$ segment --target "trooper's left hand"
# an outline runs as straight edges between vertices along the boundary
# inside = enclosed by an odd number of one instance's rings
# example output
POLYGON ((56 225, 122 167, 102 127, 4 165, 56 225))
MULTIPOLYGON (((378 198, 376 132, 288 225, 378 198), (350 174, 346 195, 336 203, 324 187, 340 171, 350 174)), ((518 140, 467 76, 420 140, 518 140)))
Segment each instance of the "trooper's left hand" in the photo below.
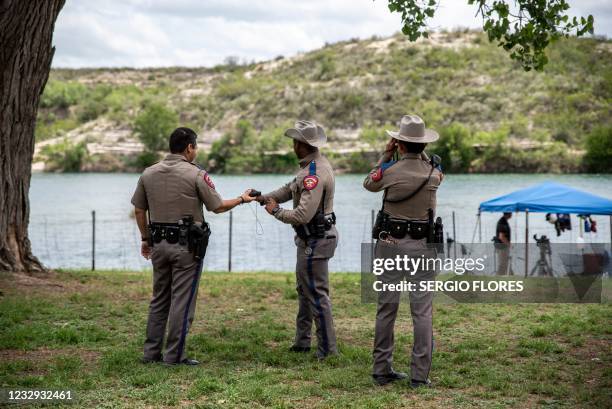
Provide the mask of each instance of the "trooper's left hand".
POLYGON ((274 199, 270 198, 266 201, 265 207, 266 211, 270 214, 273 214, 272 211, 278 207, 278 204, 274 199))

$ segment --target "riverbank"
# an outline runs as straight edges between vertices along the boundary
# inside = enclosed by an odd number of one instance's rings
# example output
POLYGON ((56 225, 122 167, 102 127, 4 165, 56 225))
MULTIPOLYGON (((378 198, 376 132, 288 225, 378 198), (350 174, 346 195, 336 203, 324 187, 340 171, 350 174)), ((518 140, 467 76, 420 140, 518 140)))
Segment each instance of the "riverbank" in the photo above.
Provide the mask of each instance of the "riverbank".
MULTIPOLYGON (((0 332, 0 377, 3 388, 73 389, 78 400, 69 407, 238 407, 384 408, 389 407, 533 407, 543 405, 604 408, 611 400, 610 355, 612 312, 610 305, 547 304, 517 305, 483 304, 460 304, 436 305, 434 315, 434 335, 436 342, 431 377, 435 388, 412 391, 405 382, 382 388, 373 385, 370 377, 372 336, 375 305, 360 303, 359 274, 330 274, 335 321, 341 355, 320 363, 310 354, 292 354, 287 351, 293 338, 296 297, 293 274, 203 273, 195 318, 187 346, 190 356, 203 361, 198 368, 175 368, 139 364, 151 284, 151 274, 126 271, 91 272, 74 270, 57 272, 45 278, 0 276, 0 317, 5 331, 0 332)), ((412 330, 408 308, 402 304, 396 325, 395 370, 408 371, 412 330)))
MULTIPOLYGON (((447 155, 443 161, 444 173, 491 174, 527 174, 531 173, 572 174, 598 173, 586 163, 585 150, 566 150, 562 145, 530 143, 515 141, 506 145, 485 146, 481 145, 470 147, 467 154, 470 158, 470 167, 462 170, 457 164, 453 165, 453 158, 447 155)), ((141 172, 145 166, 161 160, 166 153, 148 154, 141 150, 142 146, 135 140, 125 140, 114 147, 97 143, 85 143, 76 138, 77 142, 71 142, 67 139, 44 141, 41 145, 32 167, 32 172, 45 173, 131 173, 141 172), (141 158, 146 155, 146 164, 141 158)), ((273 152, 253 151, 254 144, 239 152, 230 152, 234 149, 230 144, 227 150, 219 149, 205 151, 205 145, 196 161, 212 174, 241 175, 266 174, 274 173, 287 174, 294 172, 297 168, 297 161, 294 153, 286 150, 273 152)), ((370 147, 357 150, 334 150, 335 143, 331 141, 329 147, 321 151, 327 156, 337 174, 364 174, 370 171, 380 156, 380 152, 370 147)), ((439 147, 434 146, 428 153, 444 154, 439 147)))

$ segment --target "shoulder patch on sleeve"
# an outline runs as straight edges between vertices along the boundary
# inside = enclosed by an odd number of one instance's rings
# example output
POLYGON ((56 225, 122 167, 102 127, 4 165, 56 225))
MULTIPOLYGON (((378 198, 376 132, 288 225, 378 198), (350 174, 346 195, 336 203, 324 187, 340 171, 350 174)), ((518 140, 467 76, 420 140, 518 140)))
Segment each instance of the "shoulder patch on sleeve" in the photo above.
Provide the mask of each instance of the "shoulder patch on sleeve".
POLYGON ((204 181, 208 186, 214 190, 215 188, 215 186, 212 180, 207 172, 204 172, 203 175, 203 179, 204 181))
POLYGON ((381 167, 377 167, 377 168, 373 170, 370 172, 370 176, 372 181, 377 182, 381 180, 383 175, 383 172, 381 167))
POLYGON ((318 184, 319 180, 317 176, 315 175, 308 175, 304 177, 303 182, 303 186, 305 189, 309 191, 315 189, 318 184))

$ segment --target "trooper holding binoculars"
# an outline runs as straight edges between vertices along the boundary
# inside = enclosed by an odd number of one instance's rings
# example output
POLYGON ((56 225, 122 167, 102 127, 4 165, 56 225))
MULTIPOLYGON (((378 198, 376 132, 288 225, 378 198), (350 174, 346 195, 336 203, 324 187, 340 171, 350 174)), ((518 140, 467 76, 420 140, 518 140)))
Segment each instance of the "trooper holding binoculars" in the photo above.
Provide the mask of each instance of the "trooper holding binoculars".
MULTIPOLYGON (((437 140, 439 136, 435 131, 426 128, 422 119, 414 114, 402 117, 399 132, 386 131, 391 138, 382 157, 374 168, 364 180, 364 187, 371 192, 384 191, 382 208, 378 215, 373 234, 376 240, 375 257, 384 258, 384 253, 402 252, 417 257, 432 253, 432 247, 427 245, 434 233, 433 215, 436 207, 436 192, 443 178, 438 158, 434 155, 430 161, 423 151, 427 143, 437 140), (398 160, 392 160, 396 152, 400 154, 398 160)), ((394 371, 392 366, 394 345, 394 326, 400 302, 400 292, 379 293, 375 329, 373 376, 374 381, 380 385, 407 378, 407 374, 394 371)), ((414 341, 411 364, 411 386, 416 387, 429 384, 429 374, 433 351, 432 306, 433 292, 409 292, 414 332, 414 341)), ((416 271, 416 279, 425 280, 433 279, 433 271, 416 271)))
POLYGON ((281 222, 291 224, 296 232, 295 243, 297 247, 296 286, 299 304, 296 322, 296 334, 294 343, 290 350, 294 352, 310 352, 312 325, 314 319, 318 341, 317 356, 321 360, 328 356, 337 354, 336 339, 329 293, 328 264, 336 249, 338 238, 333 210, 333 204, 335 183, 333 170, 327 159, 317 149, 326 143, 327 138, 322 127, 314 122, 308 121, 298 121, 293 128, 286 130, 285 136, 292 138, 295 152, 299 160, 300 169, 293 180, 277 190, 257 197, 258 201, 266 206, 266 210, 281 222), (293 209, 282 209, 279 204, 293 199, 293 209))
POLYGON ((200 275, 210 230, 204 219, 202 204, 209 211, 220 213, 227 211, 240 204, 254 200, 249 189, 236 199, 224 200, 217 191, 207 172, 193 163, 197 153, 196 133, 188 128, 178 128, 171 134, 169 142, 170 153, 161 161, 144 170, 131 201, 135 208, 135 217, 142 237, 141 252, 144 257, 153 261, 153 296, 150 303, 144 348, 143 363, 162 362, 169 364, 198 365, 198 361, 185 357, 185 344, 187 335, 193 320, 200 275), (168 330, 165 352, 162 357, 162 351, 166 326, 168 330))

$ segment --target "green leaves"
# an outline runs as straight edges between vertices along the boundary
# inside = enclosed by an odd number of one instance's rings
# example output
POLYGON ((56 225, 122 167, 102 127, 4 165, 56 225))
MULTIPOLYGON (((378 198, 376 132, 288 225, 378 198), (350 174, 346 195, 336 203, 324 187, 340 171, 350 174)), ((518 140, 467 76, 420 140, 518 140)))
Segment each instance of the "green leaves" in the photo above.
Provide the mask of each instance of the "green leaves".
POLYGON ((437 0, 389 0, 389 11, 400 13, 402 17, 402 33, 409 37, 410 41, 416 41, 420 36, 427 38, 428 34, 426 20, 434 16, 437 5, 437 0))
MULTIPOLYGON (((566 0, 516 0, 511 2, 507 0, 467 0, 468 4, 478 6, 477 14, 483 18, 483 28, 491 42, 497 42, 500 47, 509 52, 510 58, 519 62, 526 71, 534 70, 542 70, 548 61, 545 52, 546 47, 552 42, 561 37, 574 34, 578 37, 593 33, 594 19, 592 15, 578 18, 574 17, 570 19, 566 13, 570 6, 566 0)), ((412 42, 421 37, 427 38, 429 33, 426 20, 433 17, 438 5, 438 0, 389 0, 389 11, 400 13, 402 17, 402 33, 408 37, 412 42)))
POLYGON ((140 140, 149 152, 155 152, 163 150, 167 150, 169 134, 178 126, 179 119, 177 113, 160 103, 149 103, 137 117, 134 122, 134 131, 138 136, 140 140))

